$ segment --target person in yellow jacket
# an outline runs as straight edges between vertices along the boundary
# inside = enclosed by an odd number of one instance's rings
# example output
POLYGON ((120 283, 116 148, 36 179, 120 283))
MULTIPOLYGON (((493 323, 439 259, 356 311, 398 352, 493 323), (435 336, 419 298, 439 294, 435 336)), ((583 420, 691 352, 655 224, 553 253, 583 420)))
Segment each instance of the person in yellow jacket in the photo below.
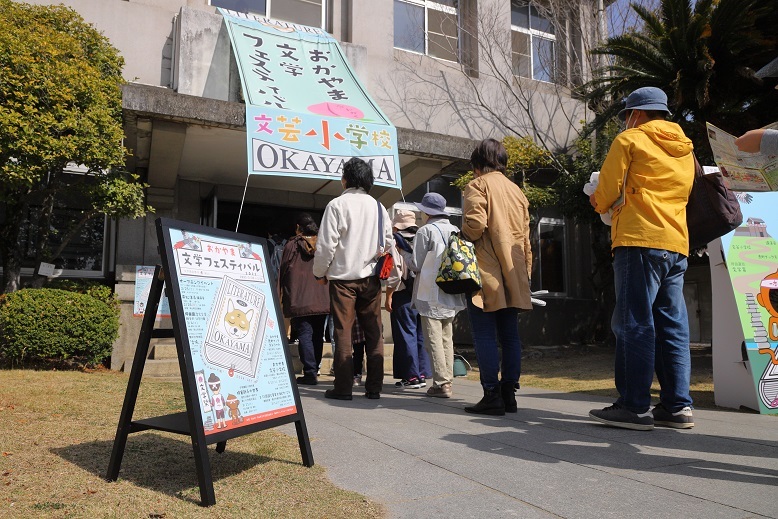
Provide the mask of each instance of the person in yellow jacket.
POLYGON ((686 220, 686 207, 694 176, 693 146, 678 124, 664 120, 669 113, 666 94, 656 87, 643 87, 632 92, 626 99, 626 107, 618 114, 626 123, 626 130, 616 137, 601 168, 598 187, 589 199, 596 212, 602 214, 613 208, 611 233, 616 296, 612 327, 616 339, 615 384, 620 396, 612 406, 589 412, 590 418, 610 426, 649 431, 655 424, 678 428, 693 428, 692 402, 689 392, 691 368, 687 311, 683 295, 683 285, 689 247, 686 220), (652 410, 650 391, 655 370, 661 387, 659 403, 652 410))

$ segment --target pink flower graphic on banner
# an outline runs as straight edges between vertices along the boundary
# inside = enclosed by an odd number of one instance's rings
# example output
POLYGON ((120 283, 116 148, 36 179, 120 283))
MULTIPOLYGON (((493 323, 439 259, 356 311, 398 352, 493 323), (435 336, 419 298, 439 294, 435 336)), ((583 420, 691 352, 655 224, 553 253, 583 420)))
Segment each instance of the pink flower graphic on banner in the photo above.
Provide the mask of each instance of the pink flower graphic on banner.
POLYGON ((332 116, 353 119, 360 119, 364 118, 364 113, 359 108, 352 106, 339 103, 329 102, 324 102, 309 106, 308 110, 315 114, 325 116, 332 116))

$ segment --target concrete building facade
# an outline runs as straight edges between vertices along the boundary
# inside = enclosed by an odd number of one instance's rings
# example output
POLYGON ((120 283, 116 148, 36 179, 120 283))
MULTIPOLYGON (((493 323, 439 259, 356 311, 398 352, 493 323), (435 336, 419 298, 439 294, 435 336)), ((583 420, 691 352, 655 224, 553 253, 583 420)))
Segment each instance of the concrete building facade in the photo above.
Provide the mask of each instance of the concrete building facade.
MULTIPOLYGON (((449 183, 469 167, 469 156, 477 140, 525 134, 552 151, 568 149, 582 121, 591 115, 570 90, 591 74, 586 51, 597 38, 602 26, 602 0, 317 0, 27 0, 35 4, 65 3, 106 35, 126 59, 122 102, 127 148, 132 152, 126 167, 148 183, 147 202, 157 211, 143 219, 106 222, 99 269, 65 274, 98 277, 113 283, 123 303, 121 333, 111 365, 120 370, 132 357, 141 319, 132 317, 135 265, 153 265, 159 261, 154 220, 160 216, 263 236, 293 233, 295 215, 302 210, 320 216, 329 200, 341 193, 339 182, 264 176, 247 177, 245 119, 239 75, 225 26, 216 6, 323 28, 339 40, 353 69, 379 106, 397 128, 403 191, 378 187, 371 193, 389 208, 411 208, 428 190, 443 193, 458 224, 462 195, 449 183)), ((550 208, 536 211, 532 236, 537 256, 532 288, 549 290, 548 305, 522 317, 522 334, 528 344, 568 344, 581 335, 581 316, 591 308, 592 297, 588 282, 592 264, 588 225, 579 225, 550 208)), ((458 342, 470 342, 466 319, 458 318, 458 342)))

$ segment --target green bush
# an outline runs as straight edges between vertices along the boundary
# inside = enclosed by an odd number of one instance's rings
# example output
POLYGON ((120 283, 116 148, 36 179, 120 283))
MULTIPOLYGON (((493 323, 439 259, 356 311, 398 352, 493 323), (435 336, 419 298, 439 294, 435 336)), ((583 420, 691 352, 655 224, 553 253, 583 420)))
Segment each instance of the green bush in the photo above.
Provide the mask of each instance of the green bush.
POLYGON ((56 289, 42 288, 38 289, 24 289, 0 296, 0 357, 5 363, 18 364, 45 362, 56 362, 77 363, 91 366, 99 364, 111 354, 113 344, 118 335, 118 309, 90 295, 56 289))
POLYGON ((120 302, 109 287, 96 281, 84 279, 67 279, 57 278, 47 283, 46 288, 59 289, 88 295, 103 302, 113 308, 118 312, 120 307, 120 302))

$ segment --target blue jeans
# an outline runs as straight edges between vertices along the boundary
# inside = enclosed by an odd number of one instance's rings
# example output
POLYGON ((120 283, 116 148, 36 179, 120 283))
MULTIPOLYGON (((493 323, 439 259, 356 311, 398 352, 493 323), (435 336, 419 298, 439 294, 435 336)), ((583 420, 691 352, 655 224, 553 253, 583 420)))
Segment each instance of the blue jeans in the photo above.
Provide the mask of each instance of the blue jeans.
POLYGON ((410 290, 395 291, 392 300, 392 311, 390 317, 391 330, 394 343, 393 366, 393 378, 410 380, 432 378, 430 359, 424 347, 424 337, 421 324, 421 318, 418 312, 412 304, 411 298, 412 294, 410 290))
POLYGON ((500 383, 515 384, 519 380, 521 364, 521 342, 518 330, 518 308, 507 308, 491 312, 486 312, 472 304, 471 300, 467 297, 468 313, 470 320, 475 350, 479 368, 482 387, 487 390, 495 390, 500 383), (498 337, 502 352, 502 361, 500 367, 500 354, 497 341, 498 337), (501 370, 501 381, 497 376, 501 370))
POLYGON ((334 320, 331 314, 328 314, 326 320, 327 332, 330 338, 331 352, 334 358, 335 351, 336 347, 336 341, 334 331, 334 320))
POLYGON ((612 320, 612 328, 616 337, 615 384, 620 396, 616 403, 633 412, 645 413, 651 405, 650 389, 655 371, 660 385, 660 401, 667 410, 674 412, 693 404, 689 392, 691 367, 687 310, 683 294, 684 274, 687 268, 687 258, 682 254, 659 249, 635 247, 616 247, 614 251, 614 267, 616 298, 616 305, 612 320))

